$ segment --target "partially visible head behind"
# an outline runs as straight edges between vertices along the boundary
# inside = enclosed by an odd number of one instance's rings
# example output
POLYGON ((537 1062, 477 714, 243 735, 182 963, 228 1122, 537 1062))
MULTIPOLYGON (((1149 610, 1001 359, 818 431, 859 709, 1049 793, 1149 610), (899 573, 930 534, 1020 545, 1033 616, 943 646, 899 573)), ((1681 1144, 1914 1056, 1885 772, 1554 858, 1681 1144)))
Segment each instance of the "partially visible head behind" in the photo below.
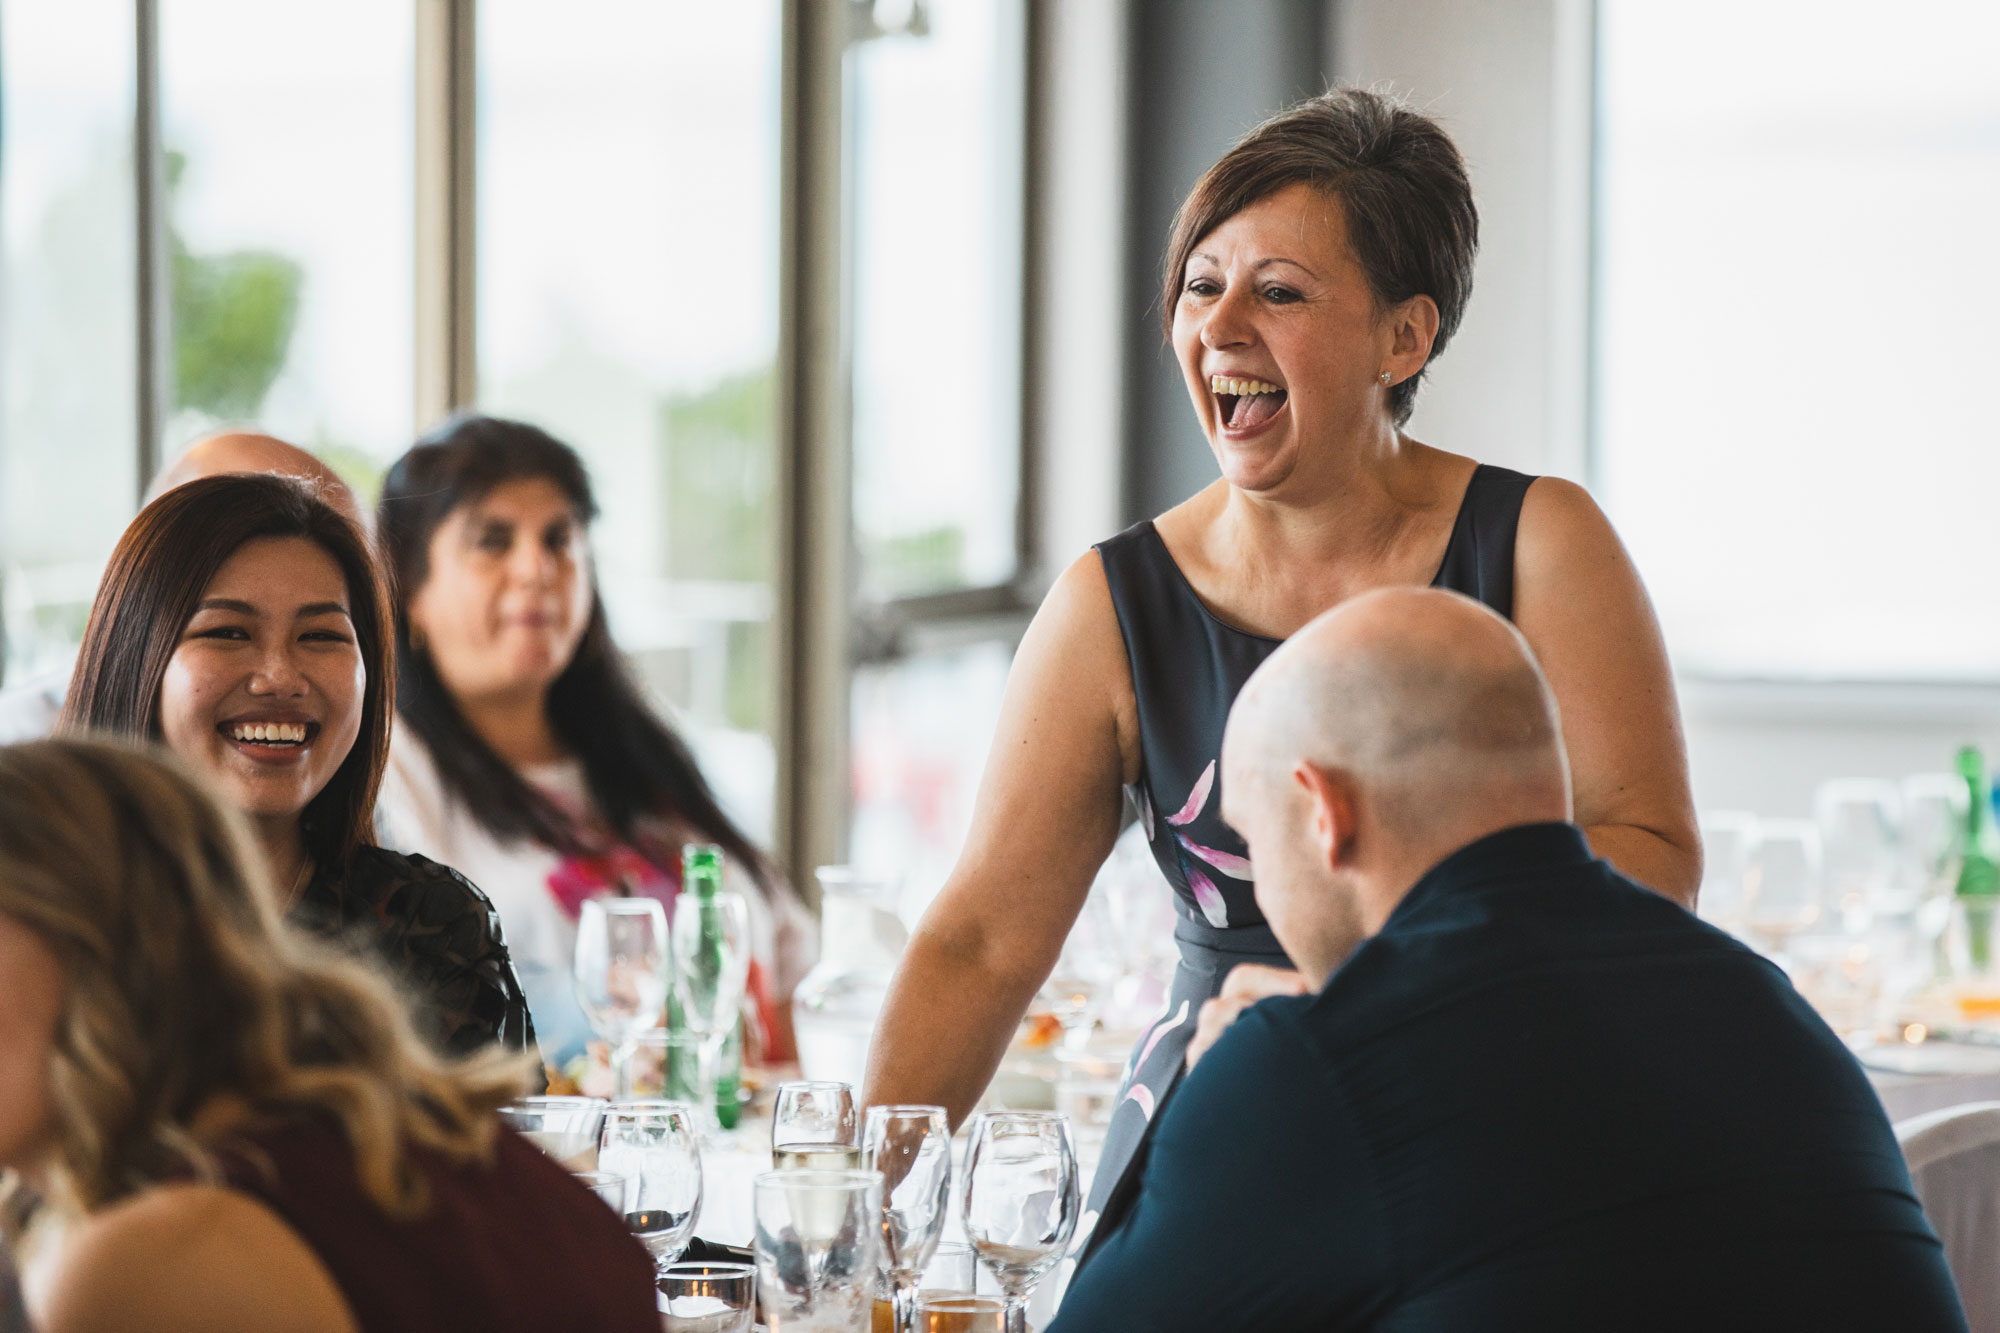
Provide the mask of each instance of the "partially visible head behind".
POLYGON ((286 927, 245 826, 169 759, 101 741, 62 739, 0 748, 0 1088, 0 1166, 32 1173, 48 1201, 67 1211, 95 1210, 199 1162, 200 1114, 225 1095, 261 1114, 316 1109, 340 1119, 354 1143, 364 1186, 386 1210, 417 1203, 403 1169, 402 1147, 415 1140, 470 1155, 491 1138, 491 1108, 518 1093, 521 1069, 504 1055, 451 1066, 425 1049, 387 983, 365 967, 286 927))
MULTIPOLYGON (((1208 169, 1187 196, 1176 217, 1164 260, 1162 310, 1169 339, 1190 256, 1203 239, 1241 211, 1294 185, 1306 185, 1337 203, 1345 222, 1346 239, 1381 310, 1421 296, 1436 303, 1437 325, 1428 356, 1440 355, 1460 324, 1471 290, 1478 239, 1478 217, 1465 164, 1456 146, 1436 122, 1386 94, 1354 88, 1337 88, 1294 105, 1257 126, 1208 169)), ((1420 368, 1387 391, 1388 408, 1398 427, 1409 420, 1423 372, 1420 368)))
POLYGON ((174 488, 198 479, 235 473, 268 473, 290 478, 301 483, 318 498, 366 530, 367 515, 346 483, 316 455, 275 437, 252 431, 228 430, 199 439, 159 473, 146 493, 147 504, 174 488))
POLYGON ((1364 593, 1316 619, 1273 654, 1246 684, 1230 714, 1222 754, 1224 815, 1251 846, 1258 903, 1300 968, 1323 975, 1382 920, 1420 874, 1457 849, 1504 827, 1569 819, 1569 780, 1555 700, 1525 641, 1507 621, 1468 597, 1443 590, 1403 587, 1364 593))
POLYGON ((705 840, 715 841, 762 881, 767 862, 721 808, 685 744, 649 707, 614 643, 593 576, 586 534, 598 511, 588 476, 576 452, 540 428, 520 422, 469 414, 453 418, 416 443, 389 471, 378 503, 378 533, 397 593, 395 620, 400 716, 428 748, 446 786, 490 832, 504 839, 525 837, 568 851, 581 849, 571 823, 498 755, 466 720, 472 705, 544 708, 557 739, 581 762, 594 802, 615 833, 634 841, 639 821, 664 815, 705 840))
POLYGON ((63 712, 62 728, 168 744, 245 813, 261 819, 297 818, 307 855, 320 865, 343 866, 357 847, 374 841, 372 810, 385 760, 394 702, 389 600, 362 531, 294 480, 266 474, 231 474, 194 480, 166 492, 135 517, 112 554, 91 612, 63 712), (238 728, 280 723, 305 729, 305 742, 294 747, 245 743, 238 728))

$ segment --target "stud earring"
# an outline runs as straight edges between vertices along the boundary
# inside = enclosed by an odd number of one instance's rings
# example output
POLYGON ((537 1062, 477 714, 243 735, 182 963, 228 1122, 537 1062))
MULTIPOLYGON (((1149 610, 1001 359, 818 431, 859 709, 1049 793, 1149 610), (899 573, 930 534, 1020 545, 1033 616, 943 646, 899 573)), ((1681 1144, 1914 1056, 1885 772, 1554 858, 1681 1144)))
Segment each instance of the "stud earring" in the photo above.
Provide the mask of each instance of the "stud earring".
POLYGON ((1384 387, 1390 386, 1392 379, 1391 371, 1385 370, 1380 373, 1379 380, 1384 387))

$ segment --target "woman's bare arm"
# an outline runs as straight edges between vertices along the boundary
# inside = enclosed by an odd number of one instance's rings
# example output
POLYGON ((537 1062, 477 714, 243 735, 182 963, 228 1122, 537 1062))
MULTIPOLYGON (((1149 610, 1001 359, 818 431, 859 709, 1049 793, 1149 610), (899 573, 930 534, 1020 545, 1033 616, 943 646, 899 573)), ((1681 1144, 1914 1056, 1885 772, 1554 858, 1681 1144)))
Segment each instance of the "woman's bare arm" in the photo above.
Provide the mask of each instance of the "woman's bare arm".
POLYGON ((1611 526, 1587 492, 1559 478, 1538 479, 1523 503, 1516 552, 1515 621, 1537 654, 1558 702, 1572 774, 1576 822, 1584 827, 1594 850, 1631 877, 1692 908, 1701 878, 1701 851, 1676 694, 1664 641, 1640 576, 1611 526))
POLYGON ((1101 563, 1093 551, 1073 564, 1053 587, 1017 651, 967 840, 954 872, 913 933, 885 1004, 870 1055, 865 1100, 868 1104, 919 1103, 943 1105, 955 1124, 968 1113, 988 1083, 1033 996, 1047 977, 1119 829, 1121 783, 1136 766, 1137 749, 1129 670, 1101 563))

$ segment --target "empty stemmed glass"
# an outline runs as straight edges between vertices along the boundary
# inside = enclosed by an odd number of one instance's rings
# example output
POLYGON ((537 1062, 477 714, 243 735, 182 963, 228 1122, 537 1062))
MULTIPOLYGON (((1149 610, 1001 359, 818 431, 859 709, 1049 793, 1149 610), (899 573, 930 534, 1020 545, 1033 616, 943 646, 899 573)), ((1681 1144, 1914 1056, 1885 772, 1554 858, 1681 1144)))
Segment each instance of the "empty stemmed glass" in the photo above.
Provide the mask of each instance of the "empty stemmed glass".
POLYGON ((862 1163, 861 1124, 852 1085, 831 1081, 796 1081, 779 1084, 772 1122, 773 1165, 779 1169, 857 1169, 862 1163))
POLYGON ((629 1101, 613 1105, 605 1114, 598 1165, 602 1171, 631 1177, 633 1186, 624 1215, 627 1225, 653 1256, 657 1269, 662 1271, 679 1259, 687 1247, 699 1217, 703 1188, 701 1160, 692 1110, 682 1103, 667 1101, 629 1101))
POLYGON ((699 1035, 697 1084, 703 1127, 712 1131, 720 1128, 715 1119, 716 1063, 720 1050, 739 1018, 750 962, 750 936, 747 904, 739 893, 720 891, 708 896, 684 891, 676 900, 673 939, 673 990, 686 1029, 699 1035))
POLYGON ((976 1117, 967 1154, 964 1194, 964 1225, 967 1237, 1006 1295, 1006 1333, 1027 1333, 1025 1309, 1028 1297, 1044 1275, 1061 1259, 1077 1223, 1080 1199, 1078 1168, 1070 1125, 1066 1116, 1045 1112, 992 1111, 976 1117))
POLYGON ((632 1045, 639 1033, 660 1026, 665 1018, 671 959, 667 920, 662 904, 650 898, 610 898, 587 899, 580 907, 572 976, 577 1001, 594 1029, 612 1048, 615 1089, 619 1096, 626 1096, 632 1045))
POLYGON ((1814 822, 1794 819, 1765 820, 1746 880, 1746 931, 1767 954, 1789 959, 1788 950, 1793 937, 1819 925, 1823 906, 1819 832, 1814 822))
POLYGON ((896 1333, 911 1333, 915 1326, 917 1292, 921 1275, 936 1251, 947 1218, 951 1169, 950 1129, 944 1109, 935 1105, 874 1106, 867 1110, 863 1142, 863 1164, 882 1175, 882 1226, 885 1267, 889 1275, 896 1333))

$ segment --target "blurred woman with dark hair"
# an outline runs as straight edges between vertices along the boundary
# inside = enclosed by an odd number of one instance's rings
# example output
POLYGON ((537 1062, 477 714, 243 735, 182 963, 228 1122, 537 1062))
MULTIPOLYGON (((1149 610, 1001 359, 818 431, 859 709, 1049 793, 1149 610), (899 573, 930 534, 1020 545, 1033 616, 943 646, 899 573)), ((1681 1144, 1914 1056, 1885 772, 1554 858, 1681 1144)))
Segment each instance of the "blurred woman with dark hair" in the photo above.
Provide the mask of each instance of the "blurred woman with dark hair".
POLYGON ((461 875, 421 857, 400 855, 375 845, 373 809, 387 755, 395 689, 388 595, 359 528, 295 480, 264 474, 231 474, 177 486, 146 507, 128 528, 111 557, 90 616, 63 714, 61 728, 163 743, 214 784, 219 794, 250 818, 291 918, 310 929, 379 952, 411 992, 420 1028, 451 1052, 468 1052, 496 1040, 521 1051, 534 1040, 527 1008, 490 902, 461 875))
POLYGON ((618 1217, 551 1158, 500 1123, 494 1110, 523 1092, 531 1062, 499 1048, 447 1059, 419 1040, 403 1007, 372 968, 283 923, 283 884, 265 873, 270 841, 209 797, 180 763, 103 742, 66 739, 0 747, 0 1180, 0 1241, 20 1235, 31 1310, 46 1333, 417 1332, 453 1328, 515 1333, 574 1328, 626 1333, 660 1328, 648 1257, 618 1217))
POLYGON ((568 982, 580 902, 604 892, 671 898, 678 890, 681 847, 693 841, 720 844, 752 906, 756 943, 750 986, 756 1021, 746 1033, 764 1059, 790 1059, 789 995, 811 960, 811 924, 788 885, 722 808, 682 738, 648 705, 612 641, 585 542, 597 508, 585 470, 572 449, 530 424, 473 416, 453 420, 414 447, 391 468, 380 499, 377 530, 395 583, 399 719, 380 806, 388 839, 464 869, 493 896, 504 921, 547 1059, 560 1071, 574 1071, 591 1034, 568 982))

